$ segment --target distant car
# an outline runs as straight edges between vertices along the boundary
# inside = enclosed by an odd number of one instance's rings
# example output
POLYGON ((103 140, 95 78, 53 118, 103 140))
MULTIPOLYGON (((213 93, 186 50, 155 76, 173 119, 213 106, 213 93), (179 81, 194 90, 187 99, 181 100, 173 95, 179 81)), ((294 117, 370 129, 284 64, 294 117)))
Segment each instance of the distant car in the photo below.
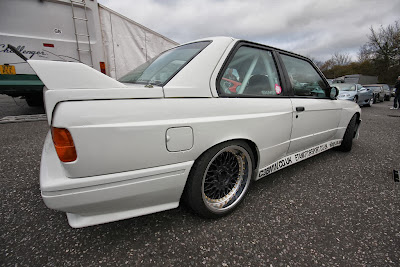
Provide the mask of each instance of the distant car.
POLYGON ((390 85, 384 84, 382 84, 384 91, 384 100, 386 101, 390 101, 391 95, 391 90, 389 86, 390 85))
POLYGON ((339 94, 337 98, 337 99, 346 100, 352 101, 360 105, 362 105, 371 106, 374 102, 374 95, 372 90, 367 88, 364 88, 361 84, 345 83, 340 83, 336 84, 332 85, 336 87, 339 89, 339 94))
POLYGON ((372 89, 373 90, 374 98, 374 103, 381 102, 383 102, 385 97, 385 95, 384 88, 382 84, 371 84, 367 85, 364 85, 364 87, 368 89, 372 89))

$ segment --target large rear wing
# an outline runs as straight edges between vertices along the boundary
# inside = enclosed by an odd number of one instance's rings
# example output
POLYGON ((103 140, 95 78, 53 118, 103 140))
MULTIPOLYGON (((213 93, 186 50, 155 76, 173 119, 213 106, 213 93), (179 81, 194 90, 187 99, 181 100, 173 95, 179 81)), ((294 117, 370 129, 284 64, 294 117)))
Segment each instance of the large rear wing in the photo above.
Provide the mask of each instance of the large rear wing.
POLYGON ((93 89, 116 88, 122 88, 127 86, 106 75, 82 63, 70 62, 35 60, 27 60, 29 64, 41 80, 49 90, 72 89, 93 89))
POLYGON ((82 63, 49 61, 39 60, 28 60, 29 65, 32 67, 45 86, 43 93, 45 107, 49 125, 51 125, 53 114, 58 103, 66 101, 89 100, 123 99, 142 98, 163 98, 164 96, 162 87, 146 88, 143 84, 129 85, 124 84, 82 63))

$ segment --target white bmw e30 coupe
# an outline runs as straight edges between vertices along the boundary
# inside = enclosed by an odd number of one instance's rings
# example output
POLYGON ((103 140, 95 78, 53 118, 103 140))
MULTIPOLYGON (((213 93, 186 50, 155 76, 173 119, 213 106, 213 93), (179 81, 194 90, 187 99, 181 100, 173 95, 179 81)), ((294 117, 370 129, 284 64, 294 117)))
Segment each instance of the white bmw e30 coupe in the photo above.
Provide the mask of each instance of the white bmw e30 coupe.
POLYGON ((309 59, 283 50, 251 42, 225 37, 215 37, 191 42, 169 50, 133 70, 117 81, 83 64, 77 63, 27 60, 45 85, 44 96, 48 122, 51 128, 45 142, 42 155, 40 178, 42 197, 49 208, 66 212, 71 227, 84 227, 133 217, 178 207, 181 199, 200 215, 213 218, 226 215, 235 209, 248 191, 251 181, 259 179, 288 166, 334 147, 345 152, 351 150, 353 138, 357 137, 360 123, 360 107, 353 102, 337 100, 338 89, 330 86, 322 74, 309 59))

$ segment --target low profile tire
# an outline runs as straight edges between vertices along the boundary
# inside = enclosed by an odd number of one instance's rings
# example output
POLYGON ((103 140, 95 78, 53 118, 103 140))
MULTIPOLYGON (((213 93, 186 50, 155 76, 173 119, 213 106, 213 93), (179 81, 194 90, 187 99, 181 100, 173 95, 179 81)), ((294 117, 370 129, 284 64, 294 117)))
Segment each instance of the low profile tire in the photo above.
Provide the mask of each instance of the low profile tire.
POLYGON ((353 102, 357 104, 358 104, 358 98, 356 95, 353 99, 353 102))
POLYGON ((353 116, 348 125, 345 132, 341 145, 338 148, 337 146, 337 150, 345 152, 347 152, 351 151, 352 147, 353 139, 355 135, 356 125, 356 120, 357 115, 353 115, 353 116))
POLYGON ((377 103, 377 99, 376 94, 373 99, 373 104, 376 104, 377 103))
POLYGON ((224 216, 233 211, 242 201, 250 185, 254 171, 254 157, 251 149, 246 142, 238 140, 226 142, 215 146, 204 153, 196 160, 190 172, 183 195, 183 199, 193 211, 202 216, 208 218, 216 218, 224 216))

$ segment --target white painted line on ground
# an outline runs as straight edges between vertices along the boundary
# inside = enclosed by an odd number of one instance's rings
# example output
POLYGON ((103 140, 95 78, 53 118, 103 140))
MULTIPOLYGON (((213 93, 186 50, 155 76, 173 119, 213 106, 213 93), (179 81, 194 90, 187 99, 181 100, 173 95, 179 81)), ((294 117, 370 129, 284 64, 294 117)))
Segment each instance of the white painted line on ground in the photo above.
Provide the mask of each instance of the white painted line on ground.
POLYGON ((34 121, 43 121, 47 120, 47 118, 46 114, 36 114, 34 115, 29 115, 11 116, 7 116, 0 119, 0 124, 5 123, 25 122, 34 121))

